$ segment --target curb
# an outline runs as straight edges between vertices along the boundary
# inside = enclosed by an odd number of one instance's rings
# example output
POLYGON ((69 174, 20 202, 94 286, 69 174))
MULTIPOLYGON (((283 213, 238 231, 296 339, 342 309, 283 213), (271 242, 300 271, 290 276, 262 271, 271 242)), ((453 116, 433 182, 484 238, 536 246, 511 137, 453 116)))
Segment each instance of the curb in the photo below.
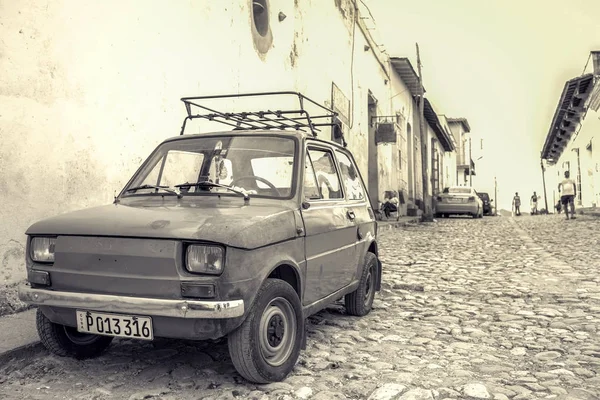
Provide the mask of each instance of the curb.
POLYGON ((387 220, 385 224, 378 224, 378 232, 382 232, 394 229, 395 228, 399 228, 417 224, 420 222, 420 217, 415 217, 412 219, 403 221, 399 221, 387 222, 387 220))
POLYGON ((8 365, 11 363, 17 362, 23 359, 30 359, 36 357, 47 350, 45 348, 40 341, 37 342, 33 343, 22 346, 0 353, 0 365, 8 365))

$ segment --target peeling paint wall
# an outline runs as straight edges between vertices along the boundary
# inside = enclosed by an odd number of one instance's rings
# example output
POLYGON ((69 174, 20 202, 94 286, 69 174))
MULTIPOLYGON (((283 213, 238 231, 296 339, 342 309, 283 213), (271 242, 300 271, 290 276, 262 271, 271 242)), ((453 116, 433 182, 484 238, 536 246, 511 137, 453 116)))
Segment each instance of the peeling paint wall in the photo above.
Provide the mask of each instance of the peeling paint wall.
MULTIPOLYGON (((37 220, 77 209, 109 203, 155 146, 165 138, 178 135, 185 112, 179 98, 186 96, 257 91, 296 90, 322 104, 330 101, 333 81, 352 103, 349 127, 345 126, 345 137, 365 177, 367 169, 367 94, 370 89, 379 100, 378 113, 385 116, 410 105, 402 95, 392 104, 388 78, 371 51, 363 50, 368 43, 358 27, 354 28, 355 11, 351 0, 269 0, 269 38, 257 38, 252 16, 252 2, 228 0, 216 2, 157 2, 121 1, 83 2, 76 0, 0 0, 0 103, 0 182, 2 207, 0 213, 0 261, 2 265, 1 283, 24 279, 23 254, 26 228, 37 220)), ((399 178, 393 172, 393 152, 381 150, 378 161, 383 172, 379 182, 381 192, 399 178)), ((413 119, 408 110, 407 121, 413 119)))

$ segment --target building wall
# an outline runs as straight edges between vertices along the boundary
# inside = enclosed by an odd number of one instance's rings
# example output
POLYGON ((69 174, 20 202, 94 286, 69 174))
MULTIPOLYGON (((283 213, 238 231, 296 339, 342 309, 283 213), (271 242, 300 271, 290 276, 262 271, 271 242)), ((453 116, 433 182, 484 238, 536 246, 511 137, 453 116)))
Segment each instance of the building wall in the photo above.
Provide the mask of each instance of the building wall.
POLYGON ((590 108, 581 123, 581 128, 575 137, 571 139, 558 161, 552 168, 548 168, 546 174, 546 181, 549 204, 549 208, 553 196, 557 202, 560 196, 557 188, 559 183, 564 179, 564 172, 569 169, 571 178, 577 181, 578 167, 577 153, 574 149, 579 149, 579 160, 581 172, 581 205, 576 201, 576 206, 587 207, 600 206, 600 138, 598 134, 600 133, 600 112, 596 112, 590 108))
MULTIPOLYGON (((412 130, 413 134, 412 149, 409 150, 412 151, 414 171, 414 184, 413 199, 415 203, 419 200, 423 201, 422 170, 421 143, 419 112, 414 112, 413 117, 412 130)), ((414 107, 418 110, 418 107, 414 107)))
MULTIPOLYGON (((367 94, 369 90, 379 99, 378 114, 391 115, 389 78, 372 52, 363 50, 367 42, 360 28, 353 28, 354 12, 351 0, 319 1, 269 0, 270 32, 266 37, 259 36, 253 24, 251 1, 224 0, 217 2, 152 2, 140 7, 140 2, 110 0, 99 2, 84 2, 73 0, 0 1, 0 71, 0 133, 3 145, 0 149, 0 198, 3 206, 0 210, 0 260, 2 264, 0 283, 24 278, 23 256, 26 228, 36 220, 77 209, 108 203, 155 146, 165 138, 178 135, 185 112, 179 98, 186 96, 257 91, 296 90, 321 103, 330 102, 333 81, 353 104, 346 131, 346 139, 365 177, 368 164, 367 117, 367 94), (277 18, 281 11, 287 17, 281 21, 277 18)), ((393 149, 381 148, 378 155, 380 191, 399 179, 389 172, 393 161, 393 149)))
MULTIPOLYGON (((444 187, 457 186, 457 173, 457 149, 453 150, 455 151, 444 152, 444 169, 443 173, 444 177, 444 187)), ((455 139, 454 138, 452 131, 445 115, 438 115, 439 120, 442 127, 444 129, 448 132, 451 140, 455 139)))
POLYGON ((394 144, 381 144, 381 152, 385 151, 390 157, 391 164, 389 168, 392 172, 391 180, 380 185, 382 192, 381 197, 385 190, 391 190, 402 191, 405 202, 401 207, 400 212, 401 215, 406 215, 408 206, 413 201, 410 195, 411 191, 412 175, 414 171, 413 159, 414 157, 408 145, 412 142, 413 131, 413 114, 419 110, 415 106, 412 96, 406 85, 394 70, 390 67, 389 69, 391 77, 390 82, 390 90, 388 98, 390 103, 390 113, 384 118, 379 121, 390 121, 398 123, 397 142, 394 144))

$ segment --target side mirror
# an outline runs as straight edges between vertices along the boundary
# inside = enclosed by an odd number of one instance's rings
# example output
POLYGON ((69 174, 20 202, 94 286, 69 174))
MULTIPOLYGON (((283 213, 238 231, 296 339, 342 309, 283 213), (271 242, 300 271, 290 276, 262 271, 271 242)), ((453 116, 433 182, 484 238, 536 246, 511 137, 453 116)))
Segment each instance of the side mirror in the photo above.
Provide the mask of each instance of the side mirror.
POLYGON ((491 199, 490 198, 490 202, 493 202, 495 200, 491 199))

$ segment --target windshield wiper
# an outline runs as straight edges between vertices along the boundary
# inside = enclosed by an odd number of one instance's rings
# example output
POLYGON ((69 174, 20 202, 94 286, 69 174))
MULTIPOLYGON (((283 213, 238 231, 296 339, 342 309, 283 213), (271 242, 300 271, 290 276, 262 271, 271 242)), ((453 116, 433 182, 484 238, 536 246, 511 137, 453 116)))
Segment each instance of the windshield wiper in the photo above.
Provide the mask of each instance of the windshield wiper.
POLYGON ((243 196, 245 201, 248 202, 250 197, 248 193, 244 191, 236 189, 226 185, 215 183, 207 181, 201 181, 203 182, 191 183, 187 182, 183 184, 180 184, 173 186, 178 188, 185 187, 217 187, 226 189, 243 196))
POLYGON ((127 189, 126 192, 134 191, 142 189, 154 189, 157 191, 161 189, 171 194, 177 195, 178 199, 182 197, 182 195, 171 189, 170 190, 168 186, 155 185, 145 184, 143 185, 130 188, 127 189))

